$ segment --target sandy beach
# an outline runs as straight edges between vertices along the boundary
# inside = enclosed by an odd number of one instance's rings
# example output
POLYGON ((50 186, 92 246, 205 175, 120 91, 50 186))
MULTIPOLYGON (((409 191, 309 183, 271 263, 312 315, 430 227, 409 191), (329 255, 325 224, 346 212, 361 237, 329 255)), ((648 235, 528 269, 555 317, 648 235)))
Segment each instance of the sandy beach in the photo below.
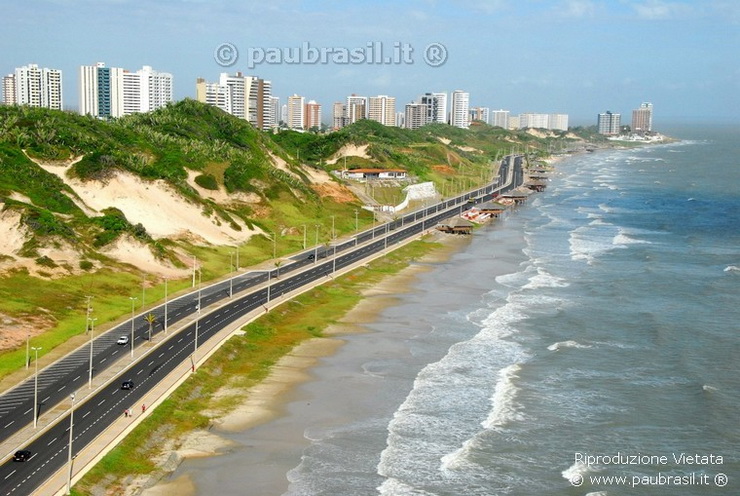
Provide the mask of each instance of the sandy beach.
MULTIPOLYGON (((434 268, 471 241, 469 237, 437 234, 441 246, 396 274, 385 278, 382 282, 363 292, 363 299, 337 322, 323 331, 323 337, 304 341, 283 357, 271 368, 269 376, 258 384, 246 391, 227 389, 220 391, 218 395, 244 395, 244 401, 228 414, 214 418, 210 432, 196 431, 180 442, 179 449, 163 456, 162 470, 170 473, 155 485, 141 491, 142 496, 162 496, 176 494, 185 496, 201 494, 193 480, 189 460, 198 459, 196 463, 218 463, 219 455, 231 453, 241 442, 237 439, 245 435, 251 436, 247 459, 241 459, 256 472, 254 492, 248 494, 282 494, 286 488, 285 474, 293 467, 306 443, 305 433, 301 430, 280 428, 281 436, 277 440, 271 432, 269 439, 260 439, 259 427, 280 422, 285 425, 292 425, 291 417, 296 414, 285 407, 299 399, 296 389, 302 384, 316 379, 313 369, 322 359, 334 355, 346 342, 347 337, 366 332, 365 325, 375 321, 383 310, 398 303, 398 295, 408 292, 420 274, 434 268)), ((140 485, 146 487, 155 482, 151 480, 140 485)))

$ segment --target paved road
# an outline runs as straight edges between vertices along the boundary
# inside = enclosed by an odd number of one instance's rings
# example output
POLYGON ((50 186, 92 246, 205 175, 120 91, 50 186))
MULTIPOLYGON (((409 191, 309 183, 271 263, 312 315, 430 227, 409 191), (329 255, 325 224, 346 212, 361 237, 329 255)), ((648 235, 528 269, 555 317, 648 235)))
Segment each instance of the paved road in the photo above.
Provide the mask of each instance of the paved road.
MULTIPOLYGON (((312 283, 434 226, 441 220, 456 215, 478 203, 510 190, 523 182, 522 157, 507 158, 502 162, 499 181, 491 185, 425 208, 359 234, 354 239, 326 247, 318 247, 293 257, 292 262, 278 269, 249 272, 172 300, 167 305, 168 327, 188 317, 196 320, 169 338, 144 360, 136 363, 74 410, 73 455, 93 440, 127 409, 136 410, 147 391, 179 365, 190 360, 196 349, 221 329, 283 294, 312 283), (202 318, 197 310, 219 302, 223 305, 202 318), (133 380, 134 388, 130 390, 121 389, 122 380, 133 380), (317 254, 315 261, 308 258, 310 254, 317 254)), ((23 463, 8 461, 0 467, 0 495, 19 495, 32 494, 35 488, 66 464, 69 450, 69 413, 24 447, 34 453, 30 461, 23 463)), ((61 403, 70 404, 70 394, 87 385, 90 359, 90 347, 84 346, 38 373, 38 400, 40 413, 61 403)), ((149 327, 140 314, 134 317, 133 346, 116 344, 117 337, 131 334, 131 319, 95 339, 93 347, 93 365, 95 374, 99 373, 134 350, 135 357, 141 354, 140 348, 148 339, 149 327)), ((30 379, 0 396, 0 442, 33 422, 34 382, 30 379)), ((157 322, 164 322, 165 309, 163 305, 149 311, 157 316, 157 322)), ((162 325, 157 325, 152 331, 152 338, 163 332, 162 325)))

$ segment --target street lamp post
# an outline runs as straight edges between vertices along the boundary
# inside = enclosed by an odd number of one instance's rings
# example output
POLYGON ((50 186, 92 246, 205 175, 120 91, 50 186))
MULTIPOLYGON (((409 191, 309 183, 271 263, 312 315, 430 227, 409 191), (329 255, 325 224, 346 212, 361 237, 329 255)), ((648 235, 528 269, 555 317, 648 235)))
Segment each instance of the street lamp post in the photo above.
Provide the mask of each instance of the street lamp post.
POLYGON ((70 411, 69 441, 68 442, 68 471, 67 490, 66 494, 69 495, 71 494, 71 485, 73 468, 72 465, 72 451, 73 433, 73 429, 74 421, 73 423, 74 413, 75 394, 74 393, 70 395, 71 402, 70 411))
POLYGON ((232 298, 233 296, 233 253, 230 252, 230 271, 229 280, 230 284, 229 291, 229 297, 232 298))
POLYGON ((333 214, 331 217, 332 221, 332 225, 331 238, 333 241, 336 237, 335 224, 335 217, 333 214))
POLYGON ((34 347, 30 348, 35 352, 35 357, 34 390, 34 398, 33 423, 35 429, 37 427, 38 413, 38 351, 42 349, 41 347, 34 347))
POLYGON ((27 332, 26 349, 26 368, 27 370, 30 366, 30 332, 27 332))
POLYGON ((357 209, 354 210, 355 216, 355 244, 357 247, 359 232, 358 215, 359 213, 357 209))
POLYGON ((307 228, 306 224, 304 224, 302 225, 303 229, 303 249, 305 250, 307 246, 307 241, 306 236, 307 232, 307 228))
POLYGON ((315 248, 314 257, 314 264, 316 264, 318 259, 318 241, 319 229, 320 225, 316 223, 315 228, 316 226, 315 248))
POLYGON ((93 351, 94 329, 94 324, 97 318, 90 318, 89 320, 91 325, 90 330, 90 345, 89 368, 89 388, 92 389, 93 361, 93 351))
POLYGON ((165 278, 165 284, 164 293, 165 291, 164 300, 165 298, 164 307, 164 318, 163 329, 166 336, 167 331, 168 319, 168 280, 169 279, 165 278))
POLYGON ((130 349, 131 353, 130 353, 132 360, 134 357, 134 334, 135 328, 134 317, 135 301, 139 298, 135 297, 129 297, 131 301, 131 330, 130 349))

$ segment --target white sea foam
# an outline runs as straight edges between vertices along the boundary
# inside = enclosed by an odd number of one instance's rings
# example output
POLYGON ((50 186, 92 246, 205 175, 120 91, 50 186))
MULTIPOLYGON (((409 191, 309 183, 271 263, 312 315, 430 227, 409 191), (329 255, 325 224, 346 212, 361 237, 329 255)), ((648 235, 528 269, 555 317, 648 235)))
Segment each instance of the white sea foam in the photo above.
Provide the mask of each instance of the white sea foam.
POLYGON ((651 242, 646 240, 637 239, 627 235, 625 232, 620 229, 620 231, 613 239, 613 244, 616 245, 642 244, 651 244, 651 242))
POLYGON ((585 477, 591 470, 589 466, 579 461, 577 461, 567 469, 561 472, 561 474, 566 480, 571 481, 578 477, 585 477))
POLYGON ((538 267, 537 270, 537 274, 531 277, 528 283, 523 286, 522 289, 534 289, 554 287, 566 287, 570 285, 565 279, 553 275, 547 272, 544 268, 538 267))
POLYGON ((709 385, 707 385, 706 384, 702 386, 702 389, 707 392, 712 392, 717 390, 717 388, 709 385))
POLYGON ((591 348, 591 345, 585 345, 573 340, 568 340, 566 341, 558 342, 551 345, 547 347, 548 350, 553 351, 557 351, 562 348, 591 348))
POLYGON ((735 265, 730 265, 726 267, 725 266, 724 272, 738 272, 740 271, 740 267, 739 267, 735 265))
POLYGON ((434 493, 431 493, 418 489, 406 484, 395 478, 390 477, 385 480, 377 489, 380 495, 397 496, 434 496, 434 493))
POLYGON ((519 377, 517 374, 521 369, 521 365, 516 363, 506 367, 499 372, 499 379, 496 384, 493 395, 491 398, 492 409, 488 417, 481 425, 487 429, 493 429, 502 427, 511 421, 518 420, 521 418, 514 400, 515 400, 517 389, 513 381, 519 377))

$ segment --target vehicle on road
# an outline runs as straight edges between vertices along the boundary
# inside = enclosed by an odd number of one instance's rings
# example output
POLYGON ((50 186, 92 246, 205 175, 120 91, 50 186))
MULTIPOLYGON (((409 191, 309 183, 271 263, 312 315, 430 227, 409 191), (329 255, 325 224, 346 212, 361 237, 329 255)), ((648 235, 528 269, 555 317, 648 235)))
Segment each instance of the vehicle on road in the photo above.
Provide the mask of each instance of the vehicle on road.
POLYGON ((123 335, 119 337, 116 343, 119 345, 125 345, 129 343, 129 337, 125 335, 123 335))
POLYGON ((20 450, 15 452, 13 459, 16 462, 25 462, 29 460, 30 459, 32 455, 31 451, 27 450, 20 450))
POLYGON ((122 390, 132 390, 134 387, 134 382, 131 380, 126 380, 122 382, 121 387, 122 390))

